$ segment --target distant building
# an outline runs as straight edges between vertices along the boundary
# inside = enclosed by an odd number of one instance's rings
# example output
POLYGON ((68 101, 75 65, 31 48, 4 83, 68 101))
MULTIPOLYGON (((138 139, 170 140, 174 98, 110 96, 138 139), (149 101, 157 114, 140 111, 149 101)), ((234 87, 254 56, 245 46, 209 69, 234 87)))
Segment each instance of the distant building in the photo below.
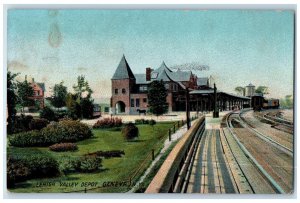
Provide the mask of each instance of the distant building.
POLYGON ((245 87, 245 95, 246 97, 250 97, 254 96, 255 92, 255 86, 254 85, 250 83, 249 85, 245 87))
POLYGON ((209 89, 209 82, 208 78, 197 78, 197 76, 190 71, 180 71, 182 70, 173 71, 167 67, 167 65, 163 62, 160 67, 154 70, 149 67, 145 69, 145 74, 134 74, 131 69, 124 55, 123 56, 111 80, 112 82, 112 86, 111 109, 113 114, 135 114, 148 109, 148 98, 147 93, 149 85, 151 82, 156 80, 163 81, 168 92, 167 98, 168 108, 169 111, 180 111, 185 109, 185 88, 194 89, 209 89))
POLYGON ((40 108, 44 108, 44 98, 45 88, 45 84, 43 83, 36 83, 34 80, 34 78, 32 78, 32 82, 30 84, 33 89, 33 93, 34 92, 32 97, 29 97, 35 101, 35 103, 38 102, 40 108))

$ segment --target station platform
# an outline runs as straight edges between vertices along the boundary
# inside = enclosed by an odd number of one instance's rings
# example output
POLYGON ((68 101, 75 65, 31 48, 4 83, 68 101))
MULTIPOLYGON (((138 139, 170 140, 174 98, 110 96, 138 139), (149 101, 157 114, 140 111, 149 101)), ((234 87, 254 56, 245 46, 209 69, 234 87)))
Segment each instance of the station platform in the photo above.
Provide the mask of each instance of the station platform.
POLYGON ((205 114, 206 121, 206 125, 205 128, 208 129, 220 129, 220 125, 223 117, 230 112, 232 111, 221 111, 223 112, 219 112, 219 118, 213 118, 213 112, 212 112, 205 114))

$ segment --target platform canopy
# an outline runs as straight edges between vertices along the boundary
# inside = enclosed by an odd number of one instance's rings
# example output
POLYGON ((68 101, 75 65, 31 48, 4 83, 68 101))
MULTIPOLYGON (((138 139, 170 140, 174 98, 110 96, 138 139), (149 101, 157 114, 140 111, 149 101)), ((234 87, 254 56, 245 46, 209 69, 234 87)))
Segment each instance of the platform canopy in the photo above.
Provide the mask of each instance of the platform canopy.
MULTIPOLYGON (((220 96, 224 97, 228 97, 232 99, 246 100, 250 100, 250 98, 248 97, 236 95, 232 94, 217 90, 217 95, 220 96)), ((212 89, 206 89, 202 90, 194 90, 190 91, 190 95, 204 95, 202 96, 210 95, 214 94, 214 90, 212 89)))

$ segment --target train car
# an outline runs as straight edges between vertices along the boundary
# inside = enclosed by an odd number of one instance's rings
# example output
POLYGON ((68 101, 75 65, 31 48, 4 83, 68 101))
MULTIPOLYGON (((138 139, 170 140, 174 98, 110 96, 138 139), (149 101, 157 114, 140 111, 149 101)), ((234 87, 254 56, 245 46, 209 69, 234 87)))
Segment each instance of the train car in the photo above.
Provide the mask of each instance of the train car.
POLYGON ((264 99, 263 108, 266 109, 278 109, 279 107, 279 99, 266 99, 265 101, 264 99))
POLYGON ((261 111, 264 103, 264 99, 263 96, 257 95, 255 95, 251 97, 251 105, 254 111, 261 111))
POLYGON ((278 109, 279 107, 279 99, 266 99, 261 95, 254 95, 256 96, 252 96, 251 101, 251 105, 254 111, 260 111, 264 109, 278 109))
POLYGON ((101 106, 98 104, 94 104, 93 111, 93 116, 94 118, 101 117, 101 106))

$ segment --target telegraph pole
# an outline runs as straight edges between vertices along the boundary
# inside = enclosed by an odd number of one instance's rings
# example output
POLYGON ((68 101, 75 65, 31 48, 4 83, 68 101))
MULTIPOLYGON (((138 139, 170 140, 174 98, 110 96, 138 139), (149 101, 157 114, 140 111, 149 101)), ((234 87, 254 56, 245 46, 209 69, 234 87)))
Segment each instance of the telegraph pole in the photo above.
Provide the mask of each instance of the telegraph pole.
POLYGON ((217 105, 217 89, 215 83, 214 84, 214 105, 213 118, 218 118, 219 116, 219 111, 217 105))
POLYGON ((188 87, 186 87, 186 113, 187 125, 187 129, 190 129, 191 126, 190 121, 190 97, 188 87))

